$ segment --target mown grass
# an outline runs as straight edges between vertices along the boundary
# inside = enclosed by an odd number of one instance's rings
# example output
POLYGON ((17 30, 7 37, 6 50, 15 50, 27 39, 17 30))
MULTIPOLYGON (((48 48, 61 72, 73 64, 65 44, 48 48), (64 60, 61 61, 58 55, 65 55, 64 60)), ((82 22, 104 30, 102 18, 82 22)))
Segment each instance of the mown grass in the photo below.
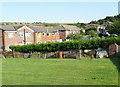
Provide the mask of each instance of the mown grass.
POLYGON ((2 59, 0 57, 0 87, 2 86, 2 59))
POLYGON ((37 58, 25 59, 21 58, 19 59, 16 58, 12 59, 3 59, 2 62, 3 63, 2 68, 2 84, 5 85, 118 85, 118 71, 116 67, 112 62, 110 59, 80 59, 82 60, 76 59, 41 59, 37 58))

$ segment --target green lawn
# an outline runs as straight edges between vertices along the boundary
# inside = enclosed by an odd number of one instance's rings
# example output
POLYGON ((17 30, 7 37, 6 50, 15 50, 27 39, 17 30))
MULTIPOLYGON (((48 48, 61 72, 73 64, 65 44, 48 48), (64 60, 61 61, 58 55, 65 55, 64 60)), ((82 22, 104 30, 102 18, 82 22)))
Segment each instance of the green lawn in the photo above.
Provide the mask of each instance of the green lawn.
POLYGON ((7 58, 9 59, 3 59, 2 62, 2 85, 118 85, 118 71, 115 65, 112 63, 110 59, 80 59, 82 60, 76 59, 42 59, 36 58, 26 59, 20 58, 22 59, 13 58, 15 59, 10 58, 12 59, 7 58))

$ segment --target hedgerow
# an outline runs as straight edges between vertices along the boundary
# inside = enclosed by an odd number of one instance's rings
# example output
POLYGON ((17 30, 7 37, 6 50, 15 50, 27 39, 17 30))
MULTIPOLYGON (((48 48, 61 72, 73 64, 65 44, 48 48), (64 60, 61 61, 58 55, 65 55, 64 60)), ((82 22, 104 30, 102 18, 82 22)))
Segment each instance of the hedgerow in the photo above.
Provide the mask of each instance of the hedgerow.
POLYGON ((33 52, 48 52, 63 51, 72 50, 87 49, 97 49, 98 47, 103 48, 105 49, 109 47, 110 44, 114 44, 115 43, 119 45, 120 45, 120 38, 118 37, 111 37, 109 38, 105 38, 103 39, 97 38, 89 40, 72 41, 66 42, 65 41, 63 42, 46 43, 39 43, 41 44, 36 43, 24 45, 19 46, 21 45, 11 46, 10 49, 11 49, 18 52, 28 53, 33 52))

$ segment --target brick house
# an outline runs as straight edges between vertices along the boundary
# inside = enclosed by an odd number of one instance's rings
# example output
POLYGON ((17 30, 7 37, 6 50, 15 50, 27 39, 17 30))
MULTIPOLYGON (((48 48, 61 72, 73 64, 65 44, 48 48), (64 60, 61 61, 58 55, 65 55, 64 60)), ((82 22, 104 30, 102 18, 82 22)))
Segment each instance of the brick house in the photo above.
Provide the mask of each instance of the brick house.
POLYGON ((23 26, 14 26, 6 25, 2 25, 0 28, 0 37, 1 35, 0 39, 0 43, 1 49, 7 50, 11 50, 9 48, 9 46, 14 45, 21 45, 33 43, 39 43, 48 42, 52 42, 59 41, 59 42, 61 41, 60 38, 58 31, 59 30, 54 29, 53 27, 49 27, 35 26, 29 26, 31 27, 23 26))
POLYGON ((4 43, 3 38, 3 34, 4 30, 2 29, 0 29, 0 51, 3 51, 3 47, 4 43))
POLYGON ((88 24, 90 25, 86 25, 85 28, 89 28, 93 27, 97 28, 97 32, 99 33, 103 33, 105 29, 105 26, 104 25, 92 24, 88 24))
POLYGON ((74 33, 79 31, 79 28, 78 28, 74 26, 62 25, 54 27, 50 27, 38 26, 13 26, 7 25, 3 25, 1 26, 0 27, 0 49, 3 50, 8 50, 9 52, 10 48, 9 50, 9 46, 14 45, 21 45, 33 43, 39 43, 54 42, 62 42, 62 40, 65 40, 70 33, 74 33))
POLYGON ((59 42, 62 40, 60 40, 60 36, 58 31, 59 30, 54 27, 50 27, 38 26, 37 26, 29 26, 30 29, 31 27, 32 31, 33 29, 35 33, 35 37, 34 42, 36 43, 40 43, 53 42, 57 42, 55 41, 59 42))
POLYGON ((57 27, 59 29, 60 39, 65 40, 66 40, 68 35, 72 33, 74 34, 75 33, 80 32, 80 28, 76 27, 77 26, 65 25, 61 25, 57 27))
POLYGON ((2 25, 1 27, 0 25, 0 29, 3 30, 1 32, 3 33, 0 34, 1 38, 0 43, 1 41, 0 45, 1 43, 1 48, 4 50, 8 50, 10 45, 14 45, 17 44, 17 37, 16 39, 17 33, 14 27, 12 26, 6 25, 2 25))

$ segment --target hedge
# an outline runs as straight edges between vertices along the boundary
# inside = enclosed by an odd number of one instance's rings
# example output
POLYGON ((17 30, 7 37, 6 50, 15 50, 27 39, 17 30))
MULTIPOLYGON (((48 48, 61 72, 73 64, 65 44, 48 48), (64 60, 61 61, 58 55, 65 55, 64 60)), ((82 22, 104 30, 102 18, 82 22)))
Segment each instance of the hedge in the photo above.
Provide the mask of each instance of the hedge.
POLYGON ((66 42, 65 41, 63 42, 46 43, 42 43, 38 44, 38 43, 23 45, 19 46, 21 45, 11 46, 10 49, 11 49, 18 52, 28 53, 33 52, 49 52, 62 51, 71 50, 86 49, 97 49, 98 47, 102 48, 106 48, 104 49, 108 48, 109 45, 114 43, 118 43, 116 44, 120 45, 120 38, 118 37, 111 37, 109 38, 105 38, 103 39, 97 38, 89 40, 72 41, 66 42))

